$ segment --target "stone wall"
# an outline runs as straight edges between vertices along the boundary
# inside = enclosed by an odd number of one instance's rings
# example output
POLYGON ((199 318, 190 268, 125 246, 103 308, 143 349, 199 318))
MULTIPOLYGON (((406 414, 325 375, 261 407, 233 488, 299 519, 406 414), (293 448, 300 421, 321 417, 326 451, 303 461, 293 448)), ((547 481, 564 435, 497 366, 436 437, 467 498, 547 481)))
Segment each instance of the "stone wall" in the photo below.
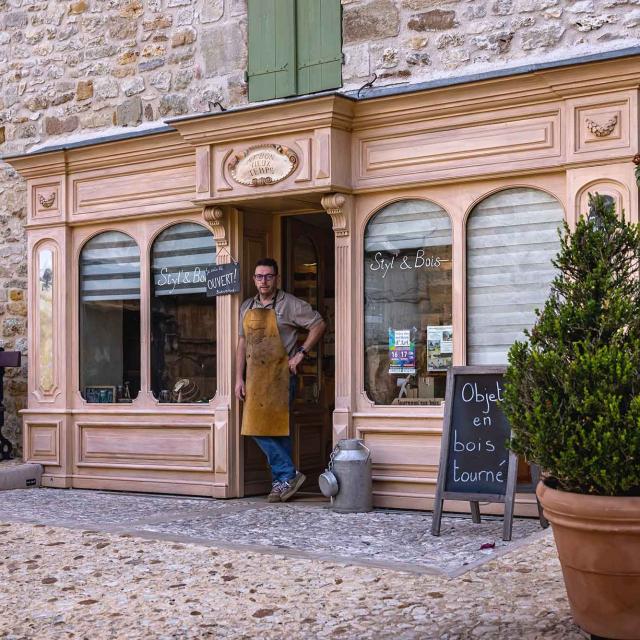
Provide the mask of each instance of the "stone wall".
MULTIPOLYGON (((0 154, 16 154, 50 141, 93 134, 114 127, 133 127, 188 113, 203 112, 246 103, 246 0, 0 0, 0 154)), ((359 88, 376 74, 375 85, 417 82, 631 46, 640 41, 640 0, 343 0, 344 90, 359 88)), ((0 163, 0 337, 7 349, 21 349, 26 357, 26 277, 24 223, 26 206, 25 185, 7 164, 0 163)), ((7 371, 7 426, 4 431, 17 443, 19 439, 18 411, 26 402, 26 359, 21 371, 7 371)))
POLYGON ((640 40, 640 0, 341 0, 344 6, 343 23, 343 48, 346 63, 343 76, 347 86, 360 84, 366 76, 375 72, 377 76, 376 85, 425 81, 443 77, 472 74, 502 68, 560 59, 637 45, 640 40))

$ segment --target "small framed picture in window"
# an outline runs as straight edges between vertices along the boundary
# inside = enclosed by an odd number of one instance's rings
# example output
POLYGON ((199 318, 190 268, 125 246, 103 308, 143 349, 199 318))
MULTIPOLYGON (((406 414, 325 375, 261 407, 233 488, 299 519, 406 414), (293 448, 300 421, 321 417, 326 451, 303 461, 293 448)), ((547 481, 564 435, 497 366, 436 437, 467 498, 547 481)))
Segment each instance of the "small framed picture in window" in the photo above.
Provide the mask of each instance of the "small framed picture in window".
POLYGON ((86 386, 84 392, 85 401, 89 403, 112 403, 116 402, 116 386, 97 386, 86 386))

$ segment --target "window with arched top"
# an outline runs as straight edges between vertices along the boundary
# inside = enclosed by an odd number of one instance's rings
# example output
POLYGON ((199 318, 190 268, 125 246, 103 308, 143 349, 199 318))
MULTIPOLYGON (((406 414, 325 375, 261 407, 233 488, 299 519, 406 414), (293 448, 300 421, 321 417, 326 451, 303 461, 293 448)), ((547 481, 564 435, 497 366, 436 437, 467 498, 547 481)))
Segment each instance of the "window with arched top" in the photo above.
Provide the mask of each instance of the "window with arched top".
POLYGON ((444 209, 429 201, 413 199, 393 203, 375 214, 367 225, 364 238, 364 309, 365 391, 375 404, 416 405, 440 404, 444 397, 447 368, 452 364, 453 346, 452 317, 452 234, 450 218, 444 209))
POLYGON ((215 298, 206 296, 206 269, 216 264, 215 242, 212 234, 203 226, 193 223, 179 223, 168 228, 159 234, 151 248, 151 391, 160 402, 208 402, 216 393, 216 307, 215 298))
POLYGON ((129 402, 136 397, 140 389, 140 253, 136 242, 126 234, 114 231, 107 231, 94 236, 83 247, 80 256, 79 268, 80 284, 80 390, 86 402, 99 403, 129 402))
POLYGON ((472 211, 467 221, 466 265, 467 365, 499 365, 507 363, 507 352, 515 340, 524 339, 523 330, 531 327, 536 320, 535 309, 542 308, 549 292, 550 284, 556 273, 552 263, 560 247, 558 232, 564 218, 563 208, 557 200, 545 192, 530 188, 513 188, 498 192, 481 201, 472 211))

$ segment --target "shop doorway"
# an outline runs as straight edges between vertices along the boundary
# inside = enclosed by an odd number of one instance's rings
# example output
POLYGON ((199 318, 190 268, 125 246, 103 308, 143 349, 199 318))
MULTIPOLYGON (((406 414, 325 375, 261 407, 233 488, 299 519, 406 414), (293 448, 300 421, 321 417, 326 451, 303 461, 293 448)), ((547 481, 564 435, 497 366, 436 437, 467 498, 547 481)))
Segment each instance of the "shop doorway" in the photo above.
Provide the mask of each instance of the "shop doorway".
MULTIPOLYGON (((319 493, 318 476, 325 469, 332 447, 332 417, 335 404, 335 261, 334 238, 330 217, 324 212, 299 215, 285 215, 280 218, 279 227, 272 228, 276 236, 274 245, 281 248, 276 251, 281 273, 281 284, 284 290, 304 300, 320 312, 327 324, 327 329, 322 340, 304 362, 299 372, 296 396, 291 412, 291 433, 293 437, 293 457, 296 467, 308 477, 302 492, 319 493)), ((250 438, 244 438, 244 496, 268 493, 270 487, 270 473, 262 453, 250 438)), ((247 296, 252 294, 251 270, 257 258, 271 254, 272 243, 269 236, 245 225, 244 254, 248 269, 245 275, 247 296)), ((299 334, 299 344, 304 343, 305 333, 299 334)))

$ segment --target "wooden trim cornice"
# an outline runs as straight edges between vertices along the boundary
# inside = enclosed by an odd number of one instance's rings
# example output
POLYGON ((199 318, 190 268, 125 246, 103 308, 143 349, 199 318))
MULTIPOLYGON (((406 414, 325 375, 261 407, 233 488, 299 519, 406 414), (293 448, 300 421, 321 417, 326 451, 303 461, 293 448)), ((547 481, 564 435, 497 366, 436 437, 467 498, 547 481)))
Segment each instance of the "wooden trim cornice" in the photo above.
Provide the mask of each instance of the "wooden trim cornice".
POLYGON ((198 116, 191 119, 172 121, 171 126, 178 130, 185 140, 194 145, 226 143, 269 136, 274 136, 329 127, 347 131, 351 129, 354 105, 354 100, 338 95, 330 95, 301 101, 267 104, 254 108, 213 114, 208 117, 198 116))
POLYGON ((297 100, 261 104, 226 112, 182 118, 170 121, 174 131, 116 141, 102 142, 87 146, 5 159, 26 178, 39 178, 185 156, 195 152, 194 147, 218 146, 270 139, 306 132, 324 130, 345 133, 379 129, 386 136, 395 134, 393 128, 440 120, 478 118, 478 114, 526 107, 535 108, 547 103, 557 108, 577 98, 624 91, 637 91, 640 86, 640 55, 609 60, 579 63, 558 68, 542 69, 510 76, 487 78, 445 86, 412 90, 409 84, 406 92, 361 99, 339 94, 312 96, 297 100))
POLYGON ((457 115, 462 115, 528 104, 530 105, 587 95, 640 88, 640 56, 593 63, 583 63, 561 68, 536 71, 526 74, 489 79, 444 87, 362 100, 355 105, 352 130, 358 130, 457 115))
POLYGON ((50 153, 4 159, 4 161, 18 171, 23 178, 29 179, 45 177, 56 175, 65 175, 67 171, 66 151, 56 151, 50 153))
POLYGON ((40 153, 4 159, 24 177, 29 179, 65 175, 87 171, 117 167, 125 167, 138 163, 193 156, 193 161, 195 165, 195 153, 193 147, 183 140, 176 131, 110 142, 98 142, 93 145, 40 153))

